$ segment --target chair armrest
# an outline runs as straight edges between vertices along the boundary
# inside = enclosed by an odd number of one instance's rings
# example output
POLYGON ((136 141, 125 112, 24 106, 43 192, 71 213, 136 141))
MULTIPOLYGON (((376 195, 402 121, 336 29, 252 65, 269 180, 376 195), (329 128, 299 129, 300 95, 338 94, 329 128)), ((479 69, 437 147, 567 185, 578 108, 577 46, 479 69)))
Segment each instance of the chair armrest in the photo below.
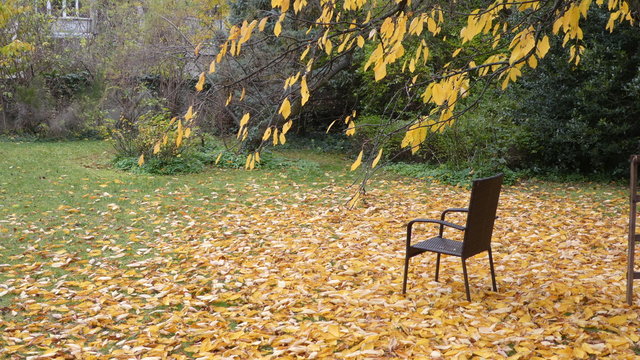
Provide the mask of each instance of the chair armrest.
POLYGON ((442 234, 442 230, 444 226, 450 227, 459 230, 465 230, 466 227, 442 220, 430 219, 424 219, 420 218, 416 219, 410 221, 407 225, 407 243, 406 241, 407 249, 410 245, 413 224, 418 223, 432 223, 440 225, 440 234, 442 234))
POLYGON ((444 220, 447 213, 452 212, 469 212, 468 208, 450 208, 445 210, 444 210, 441 215, 441 220, 444 220))
POLYGON ((418 218, 420 219, 415 219, 411 221, 407 224, 409 230, 410 229, 411 229, 414 223, 432 223, 439 224, 445 226, 454 228, 460 230, 464 230, 467 228, 466 227, 442 220, 430 219, 426 219, 418 218))
MULTIPOLYGON (((452 212, 469 212, 468 208, 449 208, 445 210, 444 210, 441 215, 441 220, 444 221, 445 219, 446 214, 452 212)), ((444 227, 442 226, 440 226, 439 235, 441 238, 443 235, 444 227)))

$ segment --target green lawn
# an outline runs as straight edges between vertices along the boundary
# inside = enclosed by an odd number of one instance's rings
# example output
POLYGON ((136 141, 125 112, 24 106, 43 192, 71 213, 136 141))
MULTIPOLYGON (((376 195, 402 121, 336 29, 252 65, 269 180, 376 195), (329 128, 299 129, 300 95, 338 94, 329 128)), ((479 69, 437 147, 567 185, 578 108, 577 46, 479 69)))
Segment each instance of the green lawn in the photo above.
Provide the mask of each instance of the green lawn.
POLYGON ((400 295, 406 221, 415 217, 437 217, 439 208, 465 206, 469 189, 384 175, 373 180, 364 202, 351 211, 343 206, 353 191, 349 160, 306 151, 287 151, 276 154, 314 166, 249 171, 211 168, 200 174, 176 176, 132 175, 111 168, 110 145, 100 141, 51 143, 0 142, 0 358, 184 358, 494 358, 549 359, 554 358, 631 358, 640 353, 637 308, 624 305, 627 198, 623 185, 529 182, 504 187, 493 240, 499 292, 490 292, 486 255, 468 260, 473 302, 466 302, 458 259, 443 257, 440 283, 432 282, 434 258, 428 254, 413 260, 407 296, 400 295))
MULTIPOLYGON (((52 256, 49 251, 56 248, 61 258, 72 256, 73 261, 85 262, 100 249, 112 256, 117 252, 119 260, 110 262, 116 265, 142 257, 148 257, 156 252, 152 249, 138 251, 142 246, 138 239, 149 239, 155 225, 188 209, 202 209, 226 212, 235 207, 251 206, 257 196, 270 196, 276 201, 288 202, 295 201, 300 184, 313 188, 322 187, 336 179, 351 179, 351 175, 344 171, 348 165, 339 158, 307 152, 292 151, 279 155, 294 160, 304 159, 318 166, 311 173, 294 167, 281 171, 243 170, 210 168, 199 174, 167 176, 137 175, 114 169, 111 164, 114 149, 105 141, 77 141, 73 142, 0 142, 0 249, 4 262, 11 264, 22 263, 26 260, 41 261, 52 256)), ((39 270, 38 277, 65 274, 65 270, 44 265, 39 270)), ((8 303, 9 298, 0 298, 0 305, 8 303)), ((180 227, 185 219, 169 226, 180 227)), ((8 276, 0 272, 0 281, 8 276)), ((201 214, 189 214, 195 218, 201 214)))

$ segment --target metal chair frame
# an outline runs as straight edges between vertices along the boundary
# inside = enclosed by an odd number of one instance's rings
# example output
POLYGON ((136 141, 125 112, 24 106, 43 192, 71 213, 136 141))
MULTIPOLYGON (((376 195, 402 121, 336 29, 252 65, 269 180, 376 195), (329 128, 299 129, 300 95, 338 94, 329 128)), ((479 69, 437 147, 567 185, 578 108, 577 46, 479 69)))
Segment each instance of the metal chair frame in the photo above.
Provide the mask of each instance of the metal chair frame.
POLYGON ((471 301, 466 261, 469 258, 487 250, 489 259, 493 292, 497 290, 491 246, 491 240, 503 177, 503 173, 492 177, 475 180, 474 179, 468 208, 450 208, 443 211, 439 220, 422 218, 411 220, 407 225, 406 252, 402 293, 406 293, 409 264, 411 258, 425 252, 433 252, 437 254, 436 262, 435 281, 438 281, 439 275, 440 258, 441 254, 456 256, 461 258, 467 300, 471 301), (439 233, 436 237, 411 245, 413 225, 417 223, 431 223, 439 225, 439 233), (445 221, 446 214, 456 212, 467 213, 466 227, 445 221), (444 237, 444 227, 465 231, 463 241, 450 240, 444 237))

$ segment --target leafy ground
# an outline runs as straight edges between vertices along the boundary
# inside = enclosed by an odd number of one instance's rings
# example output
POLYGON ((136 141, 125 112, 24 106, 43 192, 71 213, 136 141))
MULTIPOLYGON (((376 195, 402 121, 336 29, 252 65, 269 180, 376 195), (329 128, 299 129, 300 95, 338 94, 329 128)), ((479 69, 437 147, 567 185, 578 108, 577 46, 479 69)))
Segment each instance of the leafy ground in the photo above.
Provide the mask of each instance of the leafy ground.
POLYGON ((408 295, 400 295, 404 249, 404 223, 413 217, 436 217, 440 208, 465 205, 469 190, 390 177, 376 181, 363 204, 350 212, 343 207, 350 190, 346 163, 316 155, 294 153, 317 163, 317 167, 277 171, 209 170, 204 174, 174 177, 133 175, 110 169, 107 144, 96 142, 54 143, 0 143, 0 358, 107 358, 111 359, 218 358, 540 358, 632 358, 640 354, 638 307, 624 304, 627 211, 625 187, 611 185, 528 183, 504 188, 494 238, 494 250, 499 292, 491 292, 486 254, 468 260, 473 303, 465 301, 459 258, 444 258, 440 283, 433 282, 434 255, 413 258, 408 295))

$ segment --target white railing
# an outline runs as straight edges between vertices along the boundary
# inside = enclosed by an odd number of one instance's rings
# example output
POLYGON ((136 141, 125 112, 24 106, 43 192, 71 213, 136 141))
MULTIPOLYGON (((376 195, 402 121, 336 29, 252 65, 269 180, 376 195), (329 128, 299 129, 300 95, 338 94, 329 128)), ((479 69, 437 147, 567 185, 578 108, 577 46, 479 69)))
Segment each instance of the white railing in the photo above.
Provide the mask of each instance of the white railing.
POLYGON ((36 12, 44 13, 54 18, 52 29, 54 37, 62 38, 75 37, 86 37, 91 36, 94 32, 95 28, 93 12, 91 10, 92 0, 84 0, 84 4, 90 4, 84 7, 79 0, 34 0, 35 6, 34 8, 36 12))
MULTIPOLYGON (((48 15, 60 18, 90 18, 91 16, 90 6, 88 7, 82 5, 80 0, 34 0, 36 11, 45 13, 48 15)), ((90 2, 85 0, 84 2, 90 2)))

